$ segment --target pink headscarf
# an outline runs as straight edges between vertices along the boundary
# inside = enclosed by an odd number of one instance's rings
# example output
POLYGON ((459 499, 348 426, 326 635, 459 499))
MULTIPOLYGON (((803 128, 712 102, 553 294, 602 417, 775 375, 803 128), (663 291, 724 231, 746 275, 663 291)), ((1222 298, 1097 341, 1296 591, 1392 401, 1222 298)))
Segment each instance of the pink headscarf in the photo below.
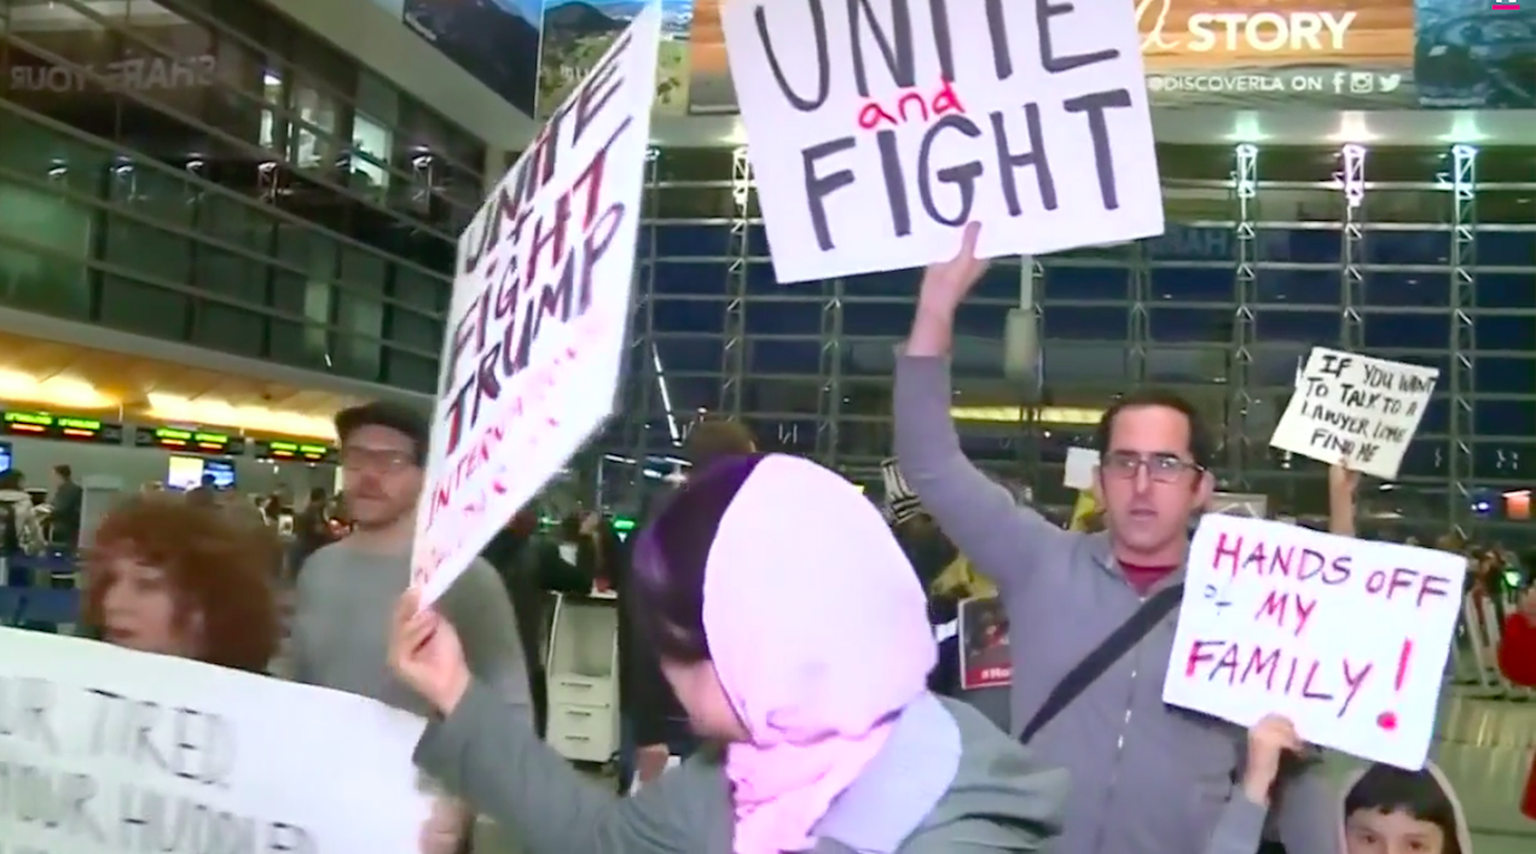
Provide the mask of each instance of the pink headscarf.
POLYGON ((839 475, 801 458, 773 455, 759 461, 725 511, 709 553, 705 577, 703 620, 713 663, 729 699, 752 740, 729 746, 726 765, 736 810, 734 854, 778 854, 811 848, 815 826, 885 744, 898 712, 923 693, 936 656, 924 590, 877 508, 839 475))

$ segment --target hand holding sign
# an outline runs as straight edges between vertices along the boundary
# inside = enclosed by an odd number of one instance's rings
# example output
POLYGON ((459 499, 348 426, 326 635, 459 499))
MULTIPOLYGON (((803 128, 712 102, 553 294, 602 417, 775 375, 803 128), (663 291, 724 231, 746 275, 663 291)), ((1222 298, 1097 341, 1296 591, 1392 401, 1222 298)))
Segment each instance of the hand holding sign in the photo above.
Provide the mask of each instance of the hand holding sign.
POLYGON ((1191 543, 1186 590, 1163 696, 1165 701, 1249 726, 1275 711, 1293 720, 1304 738, 1367 758, 1415 770, 1422 767, 1431 738, 1445 660, 1460 607, 1465 561, 1456 554, 1329 535, 1275 522, 1207 514, 1191 543))
POLYGON ((952 315, 987 270, 989 263, 976 257, 976 248, 982 225, 973 222, 966 225, 962 232, 960 248, 953 258, 929 265, 922 280, 919 299, 919 310, 941 313, 946 316, 952 315))

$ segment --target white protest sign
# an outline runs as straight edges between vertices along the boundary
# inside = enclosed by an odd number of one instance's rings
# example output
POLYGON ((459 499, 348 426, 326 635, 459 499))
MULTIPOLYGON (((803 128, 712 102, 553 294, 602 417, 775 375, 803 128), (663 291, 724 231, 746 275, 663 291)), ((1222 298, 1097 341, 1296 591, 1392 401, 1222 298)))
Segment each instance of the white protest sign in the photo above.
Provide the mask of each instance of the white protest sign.
POLYGON ((1100 453, 1092 449, 1072 446, 1068 451, 1065 463, 1063 486, 1079 491, 1092 490, 1094 483, 1095 474, 1100 462, 1100 453))
POLYGON ((430 813, 431 797, 419 787, 411 754, 424 728, 424 720, 362 697, 170 657, 133 652, 103 643, 5 628, 0 631, 0 851, 60 854, 122 854, 126 852, 256 852, 418 854, 420 829, 430 813))
POLYGON ((1207 512, 1250 517, 1250 518, 1267 518, 1267 496, 1258 494, 1215 492, 1211 497, 1207 512))
POLYGON ((428 604, 446 590, 512 515, 539 492, 612 412, 623 361, 661 18, 654 1, 626 29, 549 120, 529 148, 505 176, 460 239, 454 289, 427 466, 428 480, 417 518, 411 579, 428 604))
POLYGON ((957 228, 971 221, 982 223, 978 254, 984 257, 1050 252, 1162 234, 1164 218, 1135 12, 1130 4, 1008 3, 991 0, 863 0, 858 2, 726 0, 721 21, 778 281, 784 283, 916 267, 953 257, 958 245, 957 228))
POLYGON ((1297 379, 1296 389, 1270 441, 1269 445, 1331 464, 1346 460, 1350 469, 1385 479, 1396 478, 1403 456, 1430 401, 1438 375, 1437 369, 1369 357, 1322 347, 1314 347, 1297 379))
POLYGON ((1185 590, 1163 695, 1166 702, 1250 726, 1270 712, 1288 715, 1304 740, 1409 769, 1422 768, 1432 736, 1443 672, 1461 602, 1465 559, 1452 553, 1330 535, 1279 522, 1213 514, 1204 516, 1191 545, 1185 590))

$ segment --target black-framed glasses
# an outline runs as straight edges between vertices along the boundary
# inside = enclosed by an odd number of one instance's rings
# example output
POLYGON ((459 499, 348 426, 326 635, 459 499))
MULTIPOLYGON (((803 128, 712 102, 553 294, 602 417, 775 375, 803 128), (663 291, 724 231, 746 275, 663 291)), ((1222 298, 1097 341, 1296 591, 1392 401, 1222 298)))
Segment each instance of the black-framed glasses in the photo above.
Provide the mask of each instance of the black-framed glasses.
POLYGON ((1169 453, 1142 454, 1130 451, 1114 451, 1103 455, 1100 465, 1107 476, 1123 479, 1133 479, 1144 465, 1151 480, 1161 483, 1173 483, 1181 479, 1186 473, 1203 471, 1202 466, 1169 453))

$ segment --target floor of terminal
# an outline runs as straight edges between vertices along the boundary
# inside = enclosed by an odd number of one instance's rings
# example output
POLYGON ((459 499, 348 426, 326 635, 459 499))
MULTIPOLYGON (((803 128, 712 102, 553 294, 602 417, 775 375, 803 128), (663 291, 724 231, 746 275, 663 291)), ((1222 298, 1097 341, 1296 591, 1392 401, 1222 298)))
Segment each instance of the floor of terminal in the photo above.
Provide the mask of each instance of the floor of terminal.
MULTIPOLYGON (((1475 854, 1529 854, 1536 849, 1536 821, 1525 818, 1518 810, 1518 800, 1536 752, 1536 696, 1529 700, 1489 700, 1470 695, 1464 688, 1447 689, 1434 757, 1455 785, 1474 832, 1475 854)), ((516 854, 515 844, 497 828, 483 821, 477 841, 476 854, 516 854)), ((1356 761, 1340 756, 1330 760, 1330 770, 1342 779, 1354 766, 1356 761)))

